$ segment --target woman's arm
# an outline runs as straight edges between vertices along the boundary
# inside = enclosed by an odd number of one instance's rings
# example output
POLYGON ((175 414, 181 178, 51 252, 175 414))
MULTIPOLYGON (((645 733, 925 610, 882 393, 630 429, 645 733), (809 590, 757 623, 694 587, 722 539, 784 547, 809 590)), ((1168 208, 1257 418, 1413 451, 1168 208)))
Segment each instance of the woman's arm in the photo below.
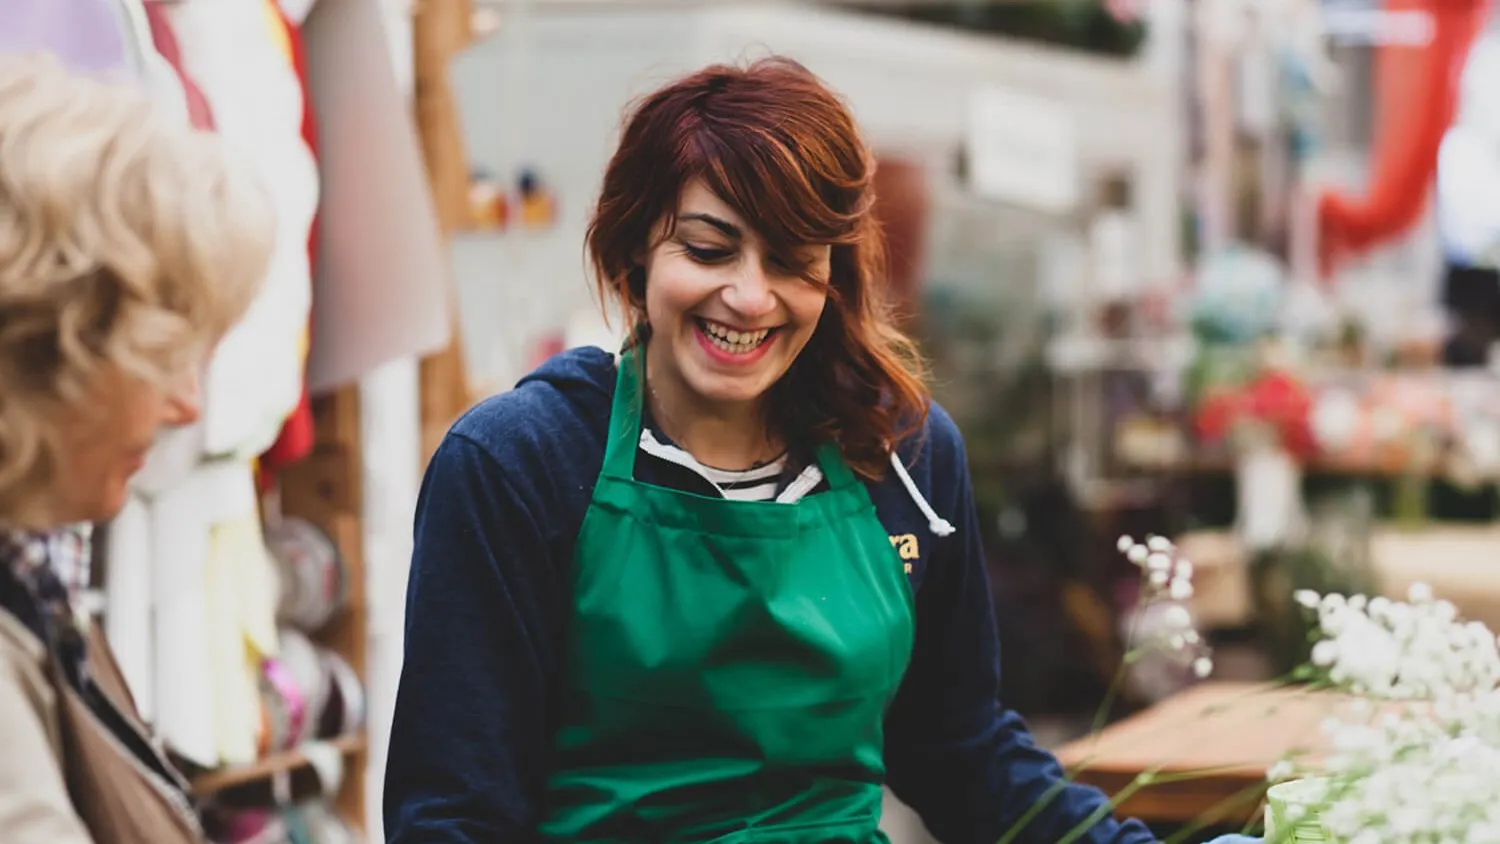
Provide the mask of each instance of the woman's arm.
MULTIPOLYGON (((1038 801, 1050 800, 1012 841, 1018 844, 1055 844, 1072 828, 1108 802, 1095 788, 1061 784, 1064 773, 1053 755, 1037 746, 1021 718, 999 701, 1000 658, 986 567, 962 441, 950 418, 935 407, 924 458, 932 461, 932 496, 935 507, 958 525, 957 533, 937 541, 917 598, 916 640, 910 667, 888 716, 886 752, 889 784, 898 796, 918 813, 935 836, 948 844, 994 844, 1038 801)), ((1138 844, 1157 840, 1138 821, 1120 823, 1107 814, 1078 840, 1086 844, 1138 844)))
POLYGON ((418 503, 407 605, 405 656, 392 727, 384 795, 385 830, 389 844, 476 844, 495 841, 525 842, 534 835, 550 734, 548 696, 559 640, 559 569, 552 564, 542 520, 554 514, 535 512, 537 496, 518 491, 491 452, 461 434, 449 434, 429 464, 418 503))

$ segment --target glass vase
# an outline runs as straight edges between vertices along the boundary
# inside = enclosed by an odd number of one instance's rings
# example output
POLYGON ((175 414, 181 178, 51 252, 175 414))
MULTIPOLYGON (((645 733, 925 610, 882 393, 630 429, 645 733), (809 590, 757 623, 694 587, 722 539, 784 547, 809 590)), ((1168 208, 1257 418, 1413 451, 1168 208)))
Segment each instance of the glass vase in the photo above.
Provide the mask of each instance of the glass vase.
POLYGON ((1302 489, 1303 472, 1300 463, 1285 449, 1275 442, 1252 441, 1246 443, 1236 454, 1237 531, 1243 547, 1250 555, 1300 541, 1306 522, 1302 489))
POLYGON ((1332 842, 1336 840, 1327 831, 1320 818, 1320 811, 1326 804, 1328 788, 1325 780, 1314 778, 1287 781, 1274 785, 1266 792, 1265 835, 1263 840, 1296 844, 1307 842, 1332 842))

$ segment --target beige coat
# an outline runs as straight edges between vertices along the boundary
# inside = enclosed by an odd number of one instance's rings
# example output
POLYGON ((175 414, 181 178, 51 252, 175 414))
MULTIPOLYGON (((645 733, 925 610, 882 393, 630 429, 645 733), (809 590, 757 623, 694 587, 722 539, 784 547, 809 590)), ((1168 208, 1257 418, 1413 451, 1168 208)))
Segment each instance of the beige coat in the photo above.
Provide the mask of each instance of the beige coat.
MULTIPOLYGON (((0 841, 11 844, 198 844, 205 839, 192 808, 172 784, 164 783, 126 748, 60 677, 42 642, 9 613, 0 608, 0 841)), ((95 629, 89 643, 89 661, 95 685, 148 745, 156 748, 140 720, 126 686, 105 642, 95 629)), ((162 767, 173 770, 163 758, 162 767)))

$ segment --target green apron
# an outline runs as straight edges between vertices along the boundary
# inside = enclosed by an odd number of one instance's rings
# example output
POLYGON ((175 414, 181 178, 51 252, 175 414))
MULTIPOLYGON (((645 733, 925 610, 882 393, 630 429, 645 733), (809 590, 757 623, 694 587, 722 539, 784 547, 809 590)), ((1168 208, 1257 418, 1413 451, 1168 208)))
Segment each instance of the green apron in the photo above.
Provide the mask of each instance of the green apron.
POLYGON ((602 471, 577 540, 566 674, 541 831, 550 840, 574 842, 803 842, 865 844, 888 841, 878 828, 884 779, 883 718, 909 661, 914 632, 912 594, 901 563, 863 485, 831 445, 816 455, 831 489, 790 504, 712 498, 637 482, 632 476, 642 426, 640 364, 632 351, 620 363, 602 471))

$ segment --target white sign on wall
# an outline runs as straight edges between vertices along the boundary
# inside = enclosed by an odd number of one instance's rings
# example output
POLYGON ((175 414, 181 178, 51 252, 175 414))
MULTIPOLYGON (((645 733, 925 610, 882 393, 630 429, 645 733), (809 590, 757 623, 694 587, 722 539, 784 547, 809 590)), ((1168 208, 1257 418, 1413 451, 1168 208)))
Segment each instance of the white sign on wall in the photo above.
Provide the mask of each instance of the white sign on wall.
POLYGON ((971 187, 982 196, 1051 213, 1065 213, 1077 205, 1080 189, 1077 141, 1074 123, 1065 105, 1009 89, 986 87, 975 90, 971 102, 967 148, 971 187))

